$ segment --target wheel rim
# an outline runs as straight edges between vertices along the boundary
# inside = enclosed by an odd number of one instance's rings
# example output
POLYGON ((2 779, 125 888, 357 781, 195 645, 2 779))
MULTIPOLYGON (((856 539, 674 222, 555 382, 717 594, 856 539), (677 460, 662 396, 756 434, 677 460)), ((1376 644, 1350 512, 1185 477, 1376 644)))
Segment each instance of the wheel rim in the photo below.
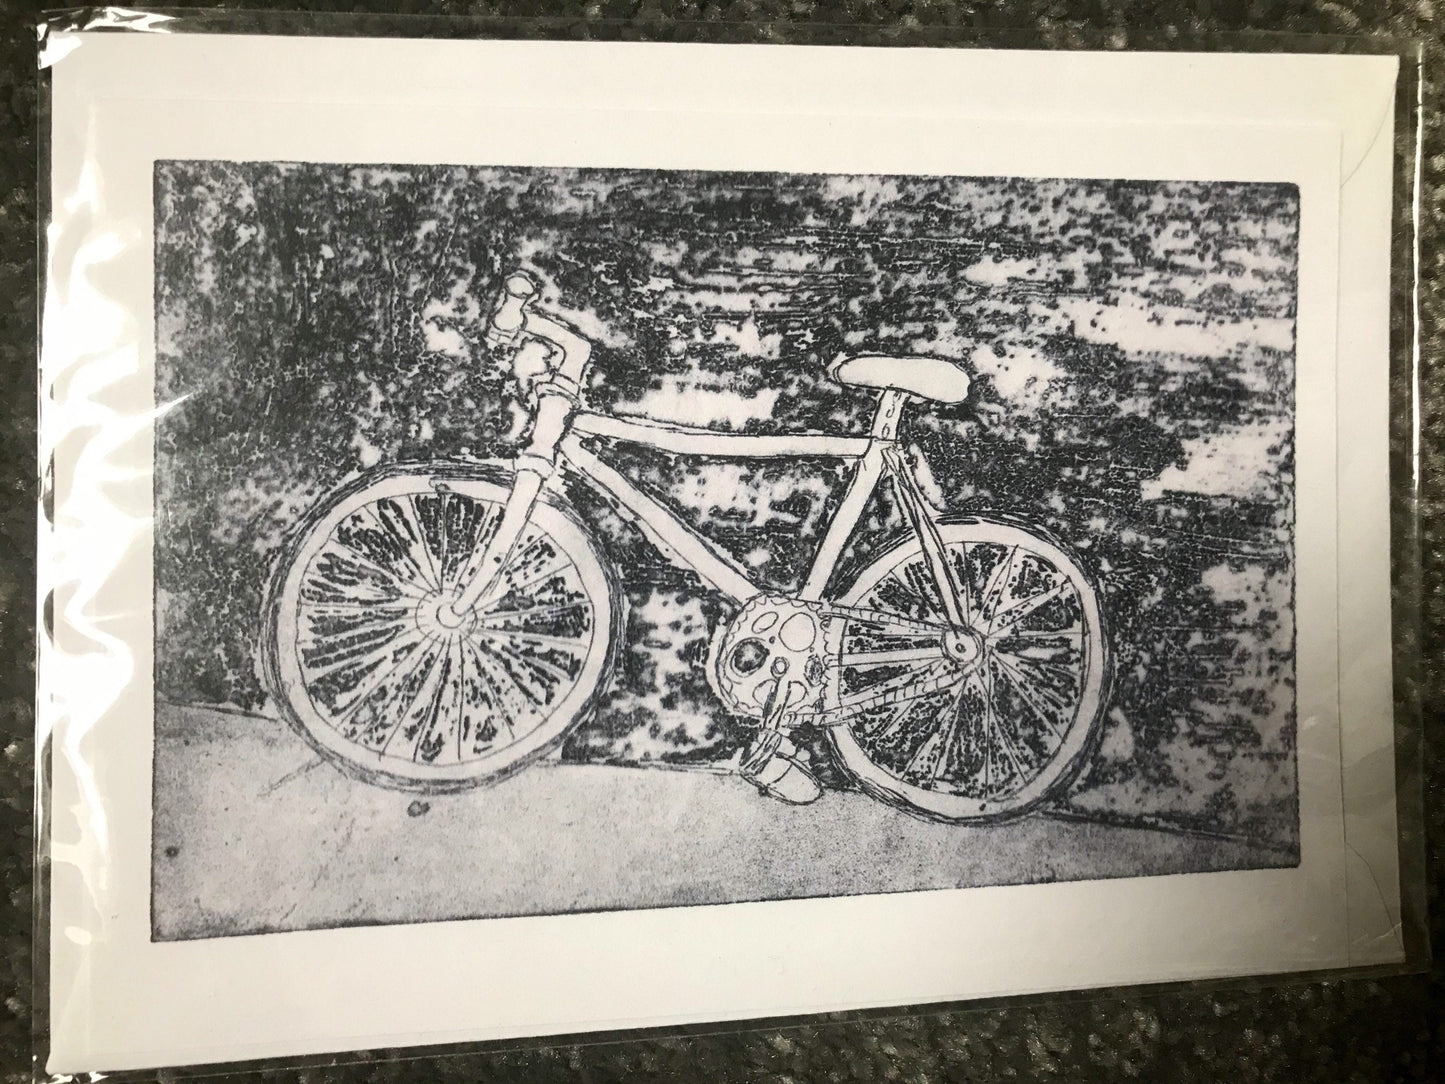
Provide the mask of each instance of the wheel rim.
POLYGON ((504 775, 551 748, 589 706, 601 681, 613 629, 607 579, 588 538, 568 516, 541 502, 503 570, 500 589, 473 611, 457 615, 450 606, 465 585, 497 525, 508 490, 491 482, 404 476, 385 478, 343 497, 305 534, 277 595, 275 656, 283 705, 311 742, 368 777, 408 785, 471 784, 504 775))
POLYGON ((942 819, 990 818, 1020 812, 1038 802, 1076 770, 1089 743, 1099 709, 1103 683, 1104 648, 1096 593, 1075 563, 1052 542, 1011 525, 981 522, 944 527, 944 540, 961 592, 969 629, 952 632, 918 545, 901 546, 870 564, 839 603, 859 612, 846 623, 835 691, 842 719, 831 732, 843 761, 869 788, 942 819))

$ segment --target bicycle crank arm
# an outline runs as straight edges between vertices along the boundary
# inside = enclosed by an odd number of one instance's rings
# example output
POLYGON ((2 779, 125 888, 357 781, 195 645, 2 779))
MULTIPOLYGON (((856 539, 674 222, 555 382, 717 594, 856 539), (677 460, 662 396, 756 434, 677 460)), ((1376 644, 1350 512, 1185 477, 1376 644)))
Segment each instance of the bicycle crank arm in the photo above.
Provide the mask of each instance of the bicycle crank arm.
POLYGON ((744 749, 739 762, 738 773, 765 795, 795 805, 809 804, 821 796, 822 788, 815 776, 801 761, 801 753, 790 737, 794 715, 788 710, 788 697, 785 676, 781 674, 765 709, 765 717, 752 741, 744 749))

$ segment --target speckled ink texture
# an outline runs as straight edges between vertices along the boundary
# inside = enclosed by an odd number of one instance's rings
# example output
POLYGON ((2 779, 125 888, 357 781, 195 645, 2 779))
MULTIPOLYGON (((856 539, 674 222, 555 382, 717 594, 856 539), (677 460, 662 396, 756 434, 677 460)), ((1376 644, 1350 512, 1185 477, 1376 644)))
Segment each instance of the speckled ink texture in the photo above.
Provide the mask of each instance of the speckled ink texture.
MULTIPOLYGON (((1295 865, 1299 856, 1294 721, 1294 361, 1299 194, 1293 185, 159 161, 155 169, 157 402, 172 404, 156 425, 157 728, 154 921, 159 937, 324 925, 327 895, 345 900, 334 920, 400 918, 461 917, 1295 865), (626 599, 616 675, 559 750, 563 765, 610 765, 590 773, 554 772, 436 801, 426 824, 394 807, 359 819, 304 743, 273 721, 283 706, 350 745, 319 744, 399 781, 504 756, 498 716, 525 729, 565 696, 593 638, 582 576, 523 550, 516 582, 531 585, 452 646, 415 603, 460 581, 486 521, 466 527, 458 500, 425 495, 360 504, 289 589, 299 592, 303 693, 261 686, 264 589, 285 575, 290 540, 329 491, 387 463, 512 459, 532 432, 524 367, 480 334, 504 276, 529 267, 596 343, 581 393, 586 409, 661 426, 697 426, 701 455, 609 444, 597 452, 780 599, 800 588, 855 468, 820 456, 739 460, 724 434, 867 433, 878 392, 831 378, 828 364, 845 355, 925 356, 972 381, 960 403, 910 402, 898 430, 929 505, 1010 525, 956 550, 963 597, 979 611, 983 662, 930 660, 926 625, 862 633, 875 663, 844 647, 837 712, 856 702, 861 752, 910 787, 1006 805, 1078 729, 1094 731, 1081 763, 1024 822, 989 832, 920 825, 833 793, 806 812, 731 802, 735 779, 632 778, 617 768, 719 766, 759 723, 732 691, 741 674, 712 647, 739 609, 655 546, 579 472, 564 489, 626 599), (304 865, 341 847, 345 858, 302 878, 285 857, 263 875, 247 856, 290 856, 304 865), (1030 530, 1073 554, 1076 585, 1030 546, 1030 530), (498 860, 525 841, 562 885, 498 860), (506 842, 468 823, 516 823, 506 842), (334 884, 342 866, 366 875, 334 884)), ((868 504, 823 597, 840 598, 910 529, 887 485, 868 504)), ((915 618, 940 615, 921 556, 856 601, 915 618)), ((833 790, 851 783, 822 744, 830 714, 808 714, 797 730, 833 790)))

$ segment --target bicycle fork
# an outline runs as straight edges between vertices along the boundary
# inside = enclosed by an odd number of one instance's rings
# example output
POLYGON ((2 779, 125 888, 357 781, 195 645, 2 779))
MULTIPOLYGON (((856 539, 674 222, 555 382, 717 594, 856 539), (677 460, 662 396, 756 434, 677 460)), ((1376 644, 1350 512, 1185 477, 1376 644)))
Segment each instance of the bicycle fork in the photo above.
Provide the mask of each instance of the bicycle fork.
POLYGON ((580 383, 590 357, 591 343, 569 326, 529 309, 538 287, 528 276, 520 273, 507 278, 502 295, 490 316, 485 339, 492 344, 514 342, 524 336, 546 345, 561 358, 548 377, 535 387, 537 405, 528 446, 517 456, 513 485, 497 528, 489 540, 477 568, 456 598, 442 611, 461 625, 471 609, 492 599, 502 581, 501 574, 529 520, 543 483, 554 473, 557 446, 565 432, 568 419, 577 406, 580 383))

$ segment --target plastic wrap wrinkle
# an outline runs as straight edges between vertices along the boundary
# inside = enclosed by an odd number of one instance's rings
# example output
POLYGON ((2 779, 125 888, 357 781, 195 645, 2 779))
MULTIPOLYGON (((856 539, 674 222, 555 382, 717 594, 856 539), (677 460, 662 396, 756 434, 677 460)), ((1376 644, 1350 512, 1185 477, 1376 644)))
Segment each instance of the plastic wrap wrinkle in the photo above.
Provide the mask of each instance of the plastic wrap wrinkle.
MULTIPOLYGON (((108 924, 104 907, 111 871, 107 797, 88 739, 101 720, 138 677, 130 644, 105 628, 114 618, 102 596, 128 549, 149 537, 150 518, 129 513, 111 497, 115 485, 147 478, 150 472, 125 464, 121 453, 139 437, 149 438, 153 417, 122 412, 103 402, 106 392, 138 374, 139 362, 133 319, 102 288, 106 270, 126 249, 128 239, 115 230, 95 230, 103 183, 98 164, 88 159, 48 231, 51 255, 41 376, 42 402, 51 405, 43 414, 40 432, 41 458, 59 472, 54 482, 53 528, 43 540, 40 593, 52 599, 56 634, 45 646, 39 663, 48 679, 40 704, 43 734, 63 733, 52 753, 64 758, 77 791, 66 818, 51 815, 51 875, 60 891, 82 891, 102 929, 108 924)), ((92 943, 92 932, 68 925, 63 934, 78 946, 92 943)))
POLYGON ((42 70, 55 66, 81 44, 78 33, 99 30, 118 30, 147 33, 169 33, 178 16, 114 7, 80 9, 70 18, 60 14, 36 26, 39 40, 38 65, 42 70))

